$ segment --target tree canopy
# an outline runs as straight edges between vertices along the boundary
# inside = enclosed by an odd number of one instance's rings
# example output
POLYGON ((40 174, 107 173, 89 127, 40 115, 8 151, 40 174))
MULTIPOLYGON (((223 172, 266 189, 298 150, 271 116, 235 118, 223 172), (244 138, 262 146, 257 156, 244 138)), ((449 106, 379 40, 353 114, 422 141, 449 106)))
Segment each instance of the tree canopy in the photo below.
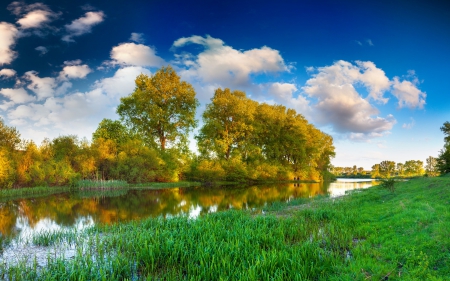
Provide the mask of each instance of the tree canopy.
POLYGON ((163 151, 166 149, 167 145, 182 145, 186 143, 186 139, 188 132, 196 126, 195 113, 199 103, 195 96, 196 94, 191 84, 181 80, 173 68, 169 66, 163 67, 150 77, 146 75, 142 74, 137 77, 135 81, 136 86, 134 92, 128 96, 122 98, 117 110, 122 120, 136 133, 142 135, 145 141, 153 147, 157 147, 163 151))

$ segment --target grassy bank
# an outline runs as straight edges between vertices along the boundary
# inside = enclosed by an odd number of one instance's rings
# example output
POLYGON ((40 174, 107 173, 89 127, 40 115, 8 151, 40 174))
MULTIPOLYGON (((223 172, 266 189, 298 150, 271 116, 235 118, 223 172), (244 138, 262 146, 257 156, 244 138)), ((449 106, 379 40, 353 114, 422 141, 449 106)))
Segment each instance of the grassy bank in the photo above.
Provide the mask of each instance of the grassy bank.
MULTIPOLYGON (((29 280, 349 280, 450 280, 450 178, 422 178, 396 184, 394 193, 378 186, 336 199, 322 198, 310 200, 298 200, 285 204, 274 204, 262 210, 244 211, 228 211, 203 216, 195 220, 184 218, 162 219, 150 219, 139 222, 91 228, 82 235, 67 235, 67 241, 77 244, 77 253, 74 258, 65 261, 48 256, 48 265, 40 269, 33 264, 17 263, 10 265, 0 264, 0 279, 29 280)), ((65 239, 63 235, 45 233, 33 241, 41 245, 51 245, 65 239)))

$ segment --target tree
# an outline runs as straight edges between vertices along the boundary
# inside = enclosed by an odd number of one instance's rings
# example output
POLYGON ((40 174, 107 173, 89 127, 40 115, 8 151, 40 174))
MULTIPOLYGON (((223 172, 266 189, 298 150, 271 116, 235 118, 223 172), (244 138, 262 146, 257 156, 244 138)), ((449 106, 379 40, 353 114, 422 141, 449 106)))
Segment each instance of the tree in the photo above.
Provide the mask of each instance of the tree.
POLYGON ((438 175, 437 163, 437 159, 431 156, 429 156, 426 160, 426 172, 428 176, 433 177, 438 175))
POLYGON ((110 140, 114 141, 118 145, 123 144, 132 138, 131 133, 127 129, 120 121, 107 119, 105 117, 99 124, 97 130, 93 134, 92 138, 94 142, 100 138, 102 138, 106 140, 110 140))
POLYGON ((448 122, 445 122, 441 128, 440 128, 442 132, 446 135, 444 139, 445 143, 443 149, 440 150, 439 155, 437 159, 437 168, 442 175, 449 173, 450 173, 450 122, 446 121, 448 122))
POLYGON ((10 127, 6 125, 5 124, 2 118, 0 118, 0 147, 4 147, 10 151, 11 151, 15 150, 18 145, 21 143, 20 134, 15 127, 10 127))
POLYGON ((395 170, 395 162, 393 161, 382 161, 379 165, 379 169, 380 175, 384 177, 389 178, 394 174, 395 170))
POLYGON ((238 91, 232 91, 227 88, 223 90, 219 87, 215 92, 210 104, 207 105, 203 117, 204 124, 196 138, 197 139, 200 152, 205 156, 214 156, 219 158, 228 160, 236 150, 236 154, 242 155, 245 145, 249 143, 249 139, 250 135, 253 131, 253 127, 252 123, 254 118, 254 113, 256 109, 256 102, 247 98, 244 92, 238 91))
POLYGON ((147 143, 154 147, 159 147, 163 152, 168 145, 173 145, 177 143, 182 145, 186 145, 188 132, 196 126, 195 113, 199 103, 195 96, 196 94, 192 85, 184 81, 182 81, 175 71, 170 66, 159 69, 152 77, 143 74, 139 75, 135 81, 136 86, 134 91, 131 95, 121 98, 121 102, 116 111, 124 122, 137 133, 142 136, 147 143))
POLYGON ((380 175, 380 164, 376 164, 372 166, 371 177, 374 178, 378 178, 380 175))

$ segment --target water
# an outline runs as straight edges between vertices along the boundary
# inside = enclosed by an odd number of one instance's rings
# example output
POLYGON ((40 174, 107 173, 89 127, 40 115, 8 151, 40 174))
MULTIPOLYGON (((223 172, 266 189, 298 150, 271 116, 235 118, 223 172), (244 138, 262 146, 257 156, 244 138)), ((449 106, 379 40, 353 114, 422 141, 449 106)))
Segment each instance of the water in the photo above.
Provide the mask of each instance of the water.
POLYGON ((177 188, 161 190, 144 190, 116 191, 112 193, 86 192, 82 193, 65 193, 43 197, 12 200, 0 203, 0 237, 18 238, 24 241, 37 231, 50 231, 74 228, 80 229, 97 224, 109 224, 160 216, 169 217, 184 215, 191 217, 196 217, 203 214, 230 209, 248 209, 259 208, 271 203, 279 201, 285 202, 295 198, 306 198, 318 195, 342 196, 349 190, 371 187, 375 182, 369 179, 339 179, 334 183, 319 183, 283 184, 259 186, 238 187, 234 186, 214 187, 177 188))

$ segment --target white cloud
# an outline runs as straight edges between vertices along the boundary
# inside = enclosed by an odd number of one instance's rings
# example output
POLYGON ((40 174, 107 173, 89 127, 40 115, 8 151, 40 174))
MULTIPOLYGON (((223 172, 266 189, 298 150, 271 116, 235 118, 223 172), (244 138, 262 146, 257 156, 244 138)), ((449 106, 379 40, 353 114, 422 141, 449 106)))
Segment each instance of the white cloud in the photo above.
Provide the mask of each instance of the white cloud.
POLYGON ((141 44, 129 43, 123 43, 119 45, 112 48, 110 55, 112 60, 110 63, 114 65, 118 64, 119 65, 137 66, 158 67, 166 63, 161 57, 156 55, 156 51, 150 47, 141 44))
POLYGON ((144 34, 142 33, 131 33, 131 35, 129 39, 131 41, 133 41, 137 43, 144 43, 145 39, 144 41, 144 34))
POLYGON ((349 134, 349 138, 353 140, 362 140, 380 136, 391 130, 396 121, 392 115, 389 115, 384 118, 378 116, 379 111, 374 107, 356 91, 354 85, 361 83, 370 91, 369 96, 375 100, 384 102, 383 91, 386 90, 389 84, 389 80, 385 78, 384 72, 376 67, 372 62, 359 62, 355 65, 344 61, 339 61, 330 66, 317 68, 318 73, 308 80, 302 89, 310 97, 316 99, 317 103, 313 106, 315 114, 314 117, 316 121, 323 125, 327 124, 332 126, 333 130, 339 133, 349 134))
POLYGON ((210 36, 203 37, 199 36, 193 36, 185 38, 180 38, 173 43, 172 50, 182 47, 188 44, 196 44, 204 46, 204 50, 197 55, 187 54, 178 57, 177 63, 189 68, 179 73, 187 79, 192 80, 198 79, 205 83, 216 84, 226 87, 247 87, 251 85, 250 78, 250 74, 269 73, 289 70, 279 52, 278 51, 265 46, 261 48, 244 51, 238 50, 226 45, 222 40, 214 38, 210 36))
POLYGON ((50 97, 53 97, 55 93, 55 88, 57 87, 57 83, 56 79, 51 77, 47 77, 41 78, 37 76, 38 73, 34 71, 29 71, 25 73, 24 77, 31 82, 27 87, 29 89, 34 92, 37 96, 38 101, 39 100, 43 100, 50 97))
POLYGON ((411 129, 415 126, 415 122, 414 118, 411 117, 410 120, 411 118, 411 122, 409 123, 404 123, 402 126, 402 128, 407 129, 411 129))
POLYGON ((95 88, 99 88, 103 90, 109 97, 114 99, 118 101, 120 97, 122 97, 132 93, 135 87, 135 80, 138 75, 142 73, 142 74, 151 75, 150 71, 144 68, 135 66, 131 66, 129 67, 125 67, 117 70, 113 77, 105 78, 95 82, 95 88))
POLYGON ((374 45, 371 39, 367 39, 366 41, 369 46, 374 46, 374 45))
POLYGON ((0 90, 0 94, 10 99, 15 104, 20 104, 30 102, 35 100, 35 97, 32 96, 28 94, 26 90, 23 88, 11 89, 13 88, 4 88, 0 90))
POLYGON ((267 91, 270 95, 274 97, 276 102, 286 105, 290 108, 294 109, 308 119, 310 119, 312 114, 310 102, 302 95, 299 94, 297 97, 294 97, 294 93, 298 91, 298 90, 295 84, 287 83, 282 83, 277 82, 264 85, 262 86, 269 87, 267 91))
POLYGON ((42 46, 39 46, 34 49, 39 52, 40 52, 40 55, 46 55, 44 54, 48 53, 48 49, 46 47, 42 46))
POLYGON ((62 80, 78 78, 79 79, 85 78, 92 70, 90 69, 88 65, 84 64, 85 65, 69 65, 65 66, 61 72, 60 71, 59 79, 62 80))
MULTIPOLYGON (((12 14, 16 15, 18 18, 17 23, 20 27, 21 30, 32 29, 38 29, 48 27, 46 24, 58 18, 62 14, 53 12, 48 6, 42 3, 36 3, 28 5, 21 1, 21 2, 16 1, 11 3, 8 7, 12 14)), ((42 35, 42 32, 37 31, 35 34, 42 35)))
POLYGON ((0 65, 8 64, 10 63, 16 58, 17 54, 10 48, 14 45, 18 35, 18 31, 16 27, 14 25, 4 22, 0 22, 0 65))
POLYGON ((41 10, 36 10, 28 13, 23 17, 16 22, 21 26, 22 29, 34 28, 38 28, 42 26, 41 25, 51 20, 50 15, 51 17, 51 13, 47 11, 41 10))
POLYGON ((4 68, 6 69, 1 69, 0 72, 0 80, 2 76, 3 77, 5 77, 2 79, 10 78, 16 75, 16 71, 12 69, 8 69, 4 68))
POLYGON ((392 94, 398 99, 398 104, 399 108, 405 107, 412 108, 418 108, 422 109, 425 104, 426 93, 421 91, 417 88, 418 80, 414 78, 413 82, 404 80, 400 82, 399 77, 394 77, 392 94))
POLYGON ((68 42, 74 42, 73 37, 79 36, 91 32, 92 27, 102 22, 103 22, 105 16, 103 12, 99 11, 100 12, 86 12, 84 16, 72 21, 72 23, 68 25, 65 25, 65 27, 67 34, 61 38, 62 40, 68 42))

